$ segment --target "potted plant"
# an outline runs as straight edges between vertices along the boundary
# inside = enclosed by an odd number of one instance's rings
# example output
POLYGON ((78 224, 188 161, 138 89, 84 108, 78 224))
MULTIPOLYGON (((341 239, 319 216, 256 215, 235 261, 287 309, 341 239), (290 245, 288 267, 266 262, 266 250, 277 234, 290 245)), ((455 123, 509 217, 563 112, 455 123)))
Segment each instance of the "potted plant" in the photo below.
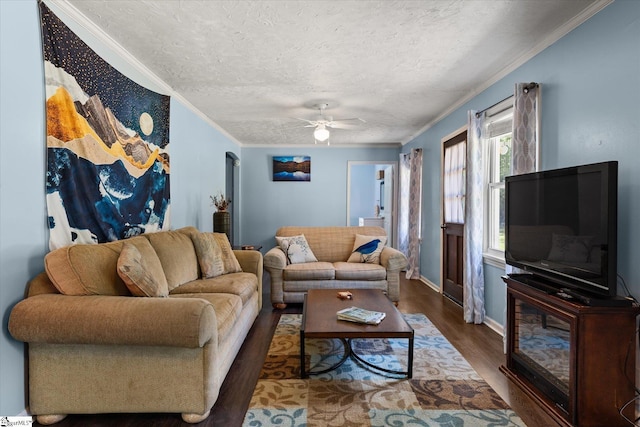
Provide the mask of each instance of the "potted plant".
POLYGON ((212 206, 215 206, 216 210, 213 214, 213 231, 218 232, 225 233, 230 241, 231 239, 231 219, 230 214, 227 210, 231 202, 231 200, 225 198, 222 192, 219 193, 210 197, 212 206))
POLYGON ((226 211, 231 202, 229 199, 225 199, 225 198, 222 192, 220 192, 216 195, 210 196, 211 202, 211 204, 215 206, 217 210, 222 212, 226 211))

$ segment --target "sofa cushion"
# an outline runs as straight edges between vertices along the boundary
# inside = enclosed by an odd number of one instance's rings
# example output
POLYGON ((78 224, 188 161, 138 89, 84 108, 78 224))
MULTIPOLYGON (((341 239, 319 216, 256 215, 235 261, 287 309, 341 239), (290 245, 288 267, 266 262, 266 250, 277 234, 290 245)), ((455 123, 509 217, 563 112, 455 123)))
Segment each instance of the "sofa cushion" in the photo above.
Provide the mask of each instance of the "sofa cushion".
POLYGON ((236 295, 225 293, 189 293, 185 294, 171 294, 169 298, 196 298, 203 299, 211 303, 213 306, 217 323, 218 339, 218 344, 225 340, 229 335, 240 316, 243 307, 242 302, 240 297, 236 295))
MULTIPOLYGON (((50 252, 45 257, 45 269, 50 279, 59 292, 66 295, 130 295, 129 291, 117 272, 117 261, 123 245, 123 240, 99 244, 82 244, 63 247, 50 252)), ((133 237, 137 239, 141 237, 133 237)))
POLYGON ((147 238, 153 247, 158 256, 163 267, 168 284, 169 291, 182 284, 190 282, 199 278, 198 262, 195 250, 190 236, 187 232, 175 231, 166 231, 144 234, 143 236, 147 238))
POLYGON ((212 278, 224 274, 225 270, 225 266, 222 254, 222 250, 218 242, 213 233, 196 233, 191 235, 192 240, 195 248, 203 279, 204 278, 212 278))
POLYGON ((241 299, 244 305, 258 289, 258 283, 257 276, 251 273, 241 272, 222 275, 214 278, 200 279, 182 285, 171 292, 171 296, 183 293, 226 293, 238 295, 241 299))
POLYGON ((310 262, 312 263, 291 264, 286 267, 283 272, 283 276, 285 280, 330 280, 335 279, 335 269, 333 263, 325 262, 310 262))
POLYGON ((158 257, 148 240, 144 239, 137 239, 135 243, 129 242, 125 242, 117 262, 117 271, 129 290, 134 296, 145 297, 168 297, 168 284, 162 266, 158 257))
POLYGON ((371 236, 356 234, 352 253, 346 262, 353 263, 365 263, 380 264, 380 255, 386 244, 387 236, 371 236))
POLYGON ((276 241, 279 246, 286 256, 288 264, 296 264, 301 263, 316 262, 317 260, 310 247, 305 237, 302 233, 301 235, 283 237, 281 236, 276 236, 276 241))
POLYGON ((335 271, 335 278, 338 280, 356 280, 369 281, 386 280, 387 276, 387 272, 385 268, 379 264, 363 263, 339 262, 334 263, 335 271))

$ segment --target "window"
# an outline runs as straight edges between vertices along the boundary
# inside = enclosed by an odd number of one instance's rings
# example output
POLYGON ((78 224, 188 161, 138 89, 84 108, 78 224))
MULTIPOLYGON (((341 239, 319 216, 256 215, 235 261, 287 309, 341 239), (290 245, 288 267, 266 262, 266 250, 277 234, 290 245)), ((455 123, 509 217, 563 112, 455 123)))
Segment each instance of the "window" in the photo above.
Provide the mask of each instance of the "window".
POLYGON ((513 115, 513 98, 510 98, 487 110, 486 115, 483 142, 485 150, 484 154, 485 164, 485 192, 484 196, 485 204, 484 255, 486 261, 492 262, 500 267, 504 267, 505 231, 505 177, 510 174, 512 149, 511 150, 513 115))

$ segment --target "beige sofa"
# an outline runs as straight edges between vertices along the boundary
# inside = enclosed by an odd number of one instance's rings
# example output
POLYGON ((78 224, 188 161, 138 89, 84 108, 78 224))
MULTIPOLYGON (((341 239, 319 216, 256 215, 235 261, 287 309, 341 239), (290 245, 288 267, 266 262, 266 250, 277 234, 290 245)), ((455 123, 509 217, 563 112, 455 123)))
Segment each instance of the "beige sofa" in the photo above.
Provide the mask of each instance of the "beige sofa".
POLYGON ((178 230, 147 234, 122 241, 91 245, 76 245, 50 252, 45 258, 46 273, 41 273, 29 283, 27 297, 13 308, 9 321, 9 330, 13 337, 28 344, 28 370, 29 410, 41 424, 53 424, 68 414, 157 412, 180 413, 185 422, 199 422, 207 417, 218 395, 222 383, 261 307, 263 259, 258 251, 220 251, 217 245, 208 255, 200 248, 216 234, 202 233, 192 227, 178 230), (160 261, 145 273, 166 278, 167 297, 133 297, 127 280, 122 279, 121 273, 132 274, 122 263, 126 247, 126 253, 147 254, 135 260, 148 266, 148 260, 160 261), (203 259, 207 257, 217 265, 219 276, 203 279, 203 259), (229 273, 221 261, 224 254, 224 261, 243 270, 229 273))
POLYGON ((386 236, 385 230, 379 227, 370 226, 358 227, 314 227, 288 226, 277 230, 276 237, 304 236, 317 262, 290 263, 284 251, 279 245, 271 249, 264 255, 264 265, 271 277, 271 301, 273 306, 280 309, 285 308, 288 303, 303 303, 305 293, 310 289, 317 288, 343 289, 370 288, 383 290, 394 303, 399 302, 399 272, 407 266, 407 258, 399 251, 387 246, 381 251, 378 263, 348 262, 353 253, 356 236, 386 236))

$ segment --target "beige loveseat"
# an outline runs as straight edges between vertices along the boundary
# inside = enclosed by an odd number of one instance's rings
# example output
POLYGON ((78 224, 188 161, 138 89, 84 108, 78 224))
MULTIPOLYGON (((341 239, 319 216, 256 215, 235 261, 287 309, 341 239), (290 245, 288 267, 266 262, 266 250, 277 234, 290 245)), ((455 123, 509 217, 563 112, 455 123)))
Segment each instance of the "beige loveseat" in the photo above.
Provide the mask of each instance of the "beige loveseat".
POLYGON ((261 308, 263 259, 258 251, 234 251, 217 244, 216 233, 201 233, 192 226, 178 230, 147 234, 126 240, 93 245, 78 245, 51 251, 45 258, 46 273, 41 273, 29 283, 27 297, 13 308, 9 321, 9 332, 18 340, 28 343, 28 370, 29 410, 41 424, 52 424, 68 414, 157 412, 180 413, 186 422, 198 422, 206 418, 218 396, 221 385, 233 361, 261 308), (151 276, 159 283, 166 277, 165 297, 133 297, 129 282, 137 266, 147 266, 149 271, 143 271, 136 294, 147 285, 151 276), (203 272, 211 273, 211 264, 218 276, 202 279, 203 272), (124 254, 143 254, 130 262, 124 254))
POLYGON ((386 245, 380 254, 378 262, 354 262, 353 253, 357 236, 387 236, 383 228, 370 226, 358 227, 316 227, 286 226, 277 230, 276 237, 289 237, 303 235, 318 262, 301 262, 291 263, 282 247, 278 245, 267 252, 264 257, 264 265, 271 277, 271 302, 275 308, 285 308, 288 303, 303 303, 305 293, 310 289, 319 288, 342 289, 370 288, 383 290, 394 303, 399 302, 399 272, 407 266, 407 258, 399 251, 386 245))

